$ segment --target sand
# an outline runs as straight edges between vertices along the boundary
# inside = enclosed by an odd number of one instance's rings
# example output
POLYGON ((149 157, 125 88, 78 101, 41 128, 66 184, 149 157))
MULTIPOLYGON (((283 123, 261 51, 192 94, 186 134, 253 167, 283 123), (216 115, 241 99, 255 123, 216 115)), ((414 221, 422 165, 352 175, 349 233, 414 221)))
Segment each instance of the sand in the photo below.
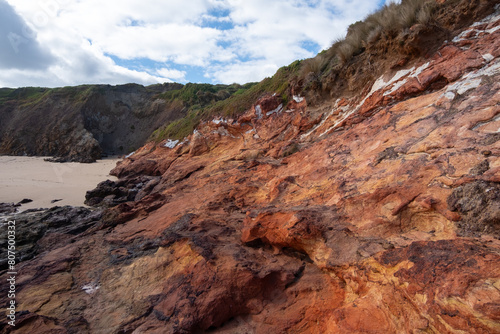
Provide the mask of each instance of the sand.
POLYGON ((11 203, 17 203, 26 198, 34 201, 21 206, 20 211, 33 208, 47 208, 66 205, 83 206, 86 191, 94 188, 98 183, 107 179, 116 180, 114 176, 109 176, 109 171, 114 168, 119 159, 113 158, 98 161, 92 164, 74 163, 52 163, 44 161, 44 157, 24 157, 0 156, 0 202, 11 203), (61 199, 62 200, 51 204, 51 200, 61 199))

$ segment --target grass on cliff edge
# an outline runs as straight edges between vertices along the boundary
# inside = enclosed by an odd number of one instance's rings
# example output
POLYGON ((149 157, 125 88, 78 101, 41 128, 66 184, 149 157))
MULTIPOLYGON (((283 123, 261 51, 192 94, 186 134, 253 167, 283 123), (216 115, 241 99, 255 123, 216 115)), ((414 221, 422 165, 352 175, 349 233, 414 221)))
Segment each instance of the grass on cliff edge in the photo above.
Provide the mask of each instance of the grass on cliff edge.
POLYGON ((183 85, 174 83, 165 83, 147 86, 143 86, 138 84, 128 84, 112 86, 112 85, 93 84, 88 85, 70 86, 53 88, 37 87, 7 88, 0 88, 0 107, 6 103, 14 101, 17 106, 25 107, 41 103, 47 98, 54 97, 63 97, 74 102, 84 102, 86 98, 96 93, 102 95, 106 94, 106 90, 127 92, 132 91, 145 92, 154 95, 170 90, 177 89, 183 85))
POLYGON ((13 100, 23 100, 27 101, 36 99, 43 95, 48 89, 47 88, 33 87, 26 87, 22 88, 15 89, 7 88, 0 88, 0 106, 7 102, 13 100))
POLYGON ((33 87, 11 88, 0 88, 0 106, 1 106, 10 101, 16 101, 16 104, 21 107, 27 107, 34 106, 41 103, 46 99, 50 97, 57 96, 61 97, 62 96, 74 101, 82 101, 93 92, 99 89, 99 85, 81 85, 79 86, 70 86, 54 88, 33 87))
MULTIPOLYGON (((419 23, 424 25, 434 23, 438 10, 447 10, 465 2, 464 0, 446 0, 442 5, 433 0, 404 0, 399 4, 389 3, 378 11, 351 25, 345 38, 337 41, 327 50, 323 51, 313 58, 295 62, 278 70, 275 75, 260 82, 242 85, 178 84, 171 84, 166 92, 160 93, 165 90, 165 85, 142 87, 158 98, 165 100, 169 107, 181 111, 185 116, 161 127, 152 134, 150 139, 158 142, 166 138, 181 139, 191 134, 201 120, 208 120, 216 116, 234 117, 246 111, 265 93, 278 94, 285 104, 290 100, 290 83, 295 82, 294 88, 302 87, 301 95, 305 95, 308 91, 319 91, 330 73, 342 73, 347 63, 364 52, 367 47, 387 38, 395 38, 406 33, 413 24, 419 23)), ((0 89, 0 106, 7 101, 14 99, 22 99, 28 104, 38 103, 49 93, 71 94, 67 87, 52 89, 27 87, 18 89, 0 89)), ((76 86, 76 97, 82 98, 93 89, 103 89, 103 85, 91 86, 76 86)), ((340 75, 336 80, 344 80, 345 76, 340 75)))
MULTIPOLYGON (((429 24, 435 17, 436 10, 440 5, 434 0, 403 0, 400 4, 391 3, 383 6, 380 10, 353 24, 349 27, 345 38, 338 40, 328 49, 323 51, 313 58, 295 62, 278 70, 274 76, 247 87, 246 85, 234 92, 226 99, 203 105, 195 105, 187 108, 185 117, 165 125, 154 132, 150 138, 158 142, 166 138, 181 139, 191 134, 200 122, 218 116, 232 117, 241 114, 247 110, 265 93, 275 93, 281 96, 285 104, 290 98, 290 81, 301 82, 304 91, 317 89, 321 84, 321 80, 334 70, 341 71, 344 65, 352 59, 363 52, 369 44, 374 44, 385 38, 393 38, 406 31, 416 23, 429 24)), ((186 96, 193 95, 195 86, 187 87, 187 85, 170 96, 180 96, 184 102, 189 100, 186 96)), ((443 6, 451 6, 459 0, 447 0, 443 6)), ((199 88, 205 90, 209 89, 208 86, 199 88)))
POLYGON ((345 38, 336 40, 330 48, 319 53, 316 57, 305 60, 300 72, 300 78, 305 79, 308 77, 319 78, 329 73, 332 69, 341 67, 348 62, 354 57, 364 52, 369 45, 374 45, 380 40, 388 38, 390 39, 402 34, 406 34, 409 28, 416 24, 428 25, 436 18, 437 9, 441 6, 451 6, 460 0, 447 0, 444 4, 440 5, 434 0, 402 0, 401 4, 392 3, 386 4, 379 10, 369 15, 362 21, 357 21, 349 26, 345 38))
POLYGON ((233 117, 241 114, 250 108, 264 93, 276 93, 281 97, 285 105, 290 98, 289 93, 289 83, 291 78, 297 76, 301 61, 296 61, 290 65, 280 68, 273 77, 265 79, 258 83, 250 83, 243 85, 234 84, 229 86, 221 85, 199 84, 188 84, 178 90, 171 91, 159 96, 164 99, 169 103, 181 100, 186 111, 186 116, 170 123, 158 129, 152 134, 151 139, 159 142, 167 138, 180 140, 190 135, 199 123, 204 120, 208 120, 216 116, 233 117), (212 97, 211 101, 206 99, 212 97), (221 99, 216 99, 218 95, 221 99))

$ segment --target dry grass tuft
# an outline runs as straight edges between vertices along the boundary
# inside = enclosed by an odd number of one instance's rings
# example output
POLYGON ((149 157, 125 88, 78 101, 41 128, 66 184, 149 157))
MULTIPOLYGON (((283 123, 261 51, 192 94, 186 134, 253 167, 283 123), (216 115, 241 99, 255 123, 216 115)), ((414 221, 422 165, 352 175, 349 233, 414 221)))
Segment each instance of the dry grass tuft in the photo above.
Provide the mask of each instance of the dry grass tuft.
POLYGON ((358 21, 350 26, 344 39, 335 42, 327 53, 331 57, 337 57, 341 64, 345 64, 354 56, 362 52, 368 46, 376 42, 384 35, 393 37, 417 23, 424 24, 429 24, 432 20, 437 5, 435 1, 431 0, 403 0, 401 4, 395 4, 393 3, 386 5, 380 10, 366 17, 364 21, 358 21))
POLYGON ((322 73, 325 68, 328 64, 330 59, 324 55, 319 53, 316 57, 307 59, 303 61, 301 65, 300 76, 303 78, 311 74, 315 76, 317 76, 321 73, 322 73))

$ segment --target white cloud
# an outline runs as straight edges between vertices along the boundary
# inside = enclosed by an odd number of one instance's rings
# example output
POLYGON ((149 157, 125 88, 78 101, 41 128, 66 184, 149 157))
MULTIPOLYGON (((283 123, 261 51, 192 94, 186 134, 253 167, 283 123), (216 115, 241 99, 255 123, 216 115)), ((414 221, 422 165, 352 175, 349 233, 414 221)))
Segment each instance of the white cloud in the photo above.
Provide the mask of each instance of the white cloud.
POLYGON ((268 77, 275 73, 279 68, 277 65, 270 63, 265 60, 252 60, 254 61, 242 62, 238 62, 221 66, 217 66, 210 69, 205 76, 215 79, 215 81, 227 84, 236 83, 244 84, 243 83, 259 81, 266 77, 268 77), (242 78, 246 78, 242 82, 242 78))
POLYGON ((36 35, 27 25, 24 21, 12 8, 5 0, 0 0, 0 68, 5 69, 13 68, 20 69, 26 68, 36 70, 46 68, 54 61, 54 57, 44 48, 40 44, 36 39, 36 35))
POLYGON ((198 66, 205 66, 209 60, 209 57, 212 51, 217 49, 217 38, 220 32, 214 29, 197 27, 192 25, 167 24, 159 26, 140 26, 122 27, 109 34, 96 35, 92 42, 103 51, 123 59, 146 58, 162 62, 172 60, 179 64, 186 64, 198 66))
POLYGON ((387 5, 391 4, 392 3, 398 4, 401 3, 401 0, 386 0, 385 3, 387 5))
POLYGON ((328 48, 333 40, 344 35, 348 25, 363 18, 378 7, 376 2, 365 0, 198 0, 134 0, 0 0, 7 6, 14 8, 20 20, 24 22, 37 34, 29 37, 40 54, 47 57, 43 65, 30 70, 27 64, 14 66, 0 57, 0 67, 8 68, 0 73, 0 86, 23 86, 27 85, 58 86, 86 83, 106 83, 115 84, 129 82, 148 84, 173 80, 178 81, 192 80, 192 74, 181 66, 198 67, 203 76, 197 80, 227 83, 257 81, 271 75, 280 67, 299 59, 313 56, 315 52, 305 47, 305 43, 318 45, 318 50, 328 48), (143 65, 127 68, 127 61, 133 61, 143 65), (112 60, 117 58, 122 60, 120 66, 112 60))
POLYGON ((235 28, 226 33, 225 38, 233 43, 227 48, 241 59, 250 59, 246 61, 230 62, 224 66, 208 71, 208 76, 216 81, 226 83, 237 82, 258 81, 267 76, 271 76, 280 67, 289 64, 295 60, 315 56, 312 52, 302 47, 302 43, 307 42, 318 44, 320 50, 328 48, 336 38, 343 37, 349 24, 362 19, 377 8, 377 4, 372 1, 321 0, 313 1, 300 1, 276 0, 271 2, 266 0, 224 0, 225 6, 230 9, 230 20, 235 24, 235 28))
POLYGON ((182 82, 186 81, 185 77, 186 75, 186 71, 175 70, 175 69, 162 68, 162 69, 157 70, 158 75, 162 77, 168 78, 174 81, 178 81, 182 82))

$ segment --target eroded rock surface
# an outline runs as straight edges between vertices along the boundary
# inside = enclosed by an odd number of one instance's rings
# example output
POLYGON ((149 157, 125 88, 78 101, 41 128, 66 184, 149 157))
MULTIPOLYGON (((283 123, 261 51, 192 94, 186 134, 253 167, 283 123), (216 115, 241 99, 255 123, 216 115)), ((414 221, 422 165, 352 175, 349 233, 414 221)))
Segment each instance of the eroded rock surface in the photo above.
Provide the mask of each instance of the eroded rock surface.
MULTIPOLYGON (((381 77, 361 94, 308 108, 307 101, 299 96, 284 107, 276 96, 265 96, 237 120, 218 119, 200 124, 195 134, 174 145, 148 144, 120 163, 114 171, 120 181, 103 183, 87 195, 88 200, 106 207, 101 219, 80 234, 74 234, 70 242, 55 243, 19 265, 17 328, 3 326, 2 332, 35 333, 463 333, 500 333, 500 252, 499 225, 500 146, 499 142, 500 86, 500 18, 499 12, 472 26, 441 47, 432 56, 381 77)), ((71 234, 66 223, 43 238, 56 238, 56 233, 71 234)))

